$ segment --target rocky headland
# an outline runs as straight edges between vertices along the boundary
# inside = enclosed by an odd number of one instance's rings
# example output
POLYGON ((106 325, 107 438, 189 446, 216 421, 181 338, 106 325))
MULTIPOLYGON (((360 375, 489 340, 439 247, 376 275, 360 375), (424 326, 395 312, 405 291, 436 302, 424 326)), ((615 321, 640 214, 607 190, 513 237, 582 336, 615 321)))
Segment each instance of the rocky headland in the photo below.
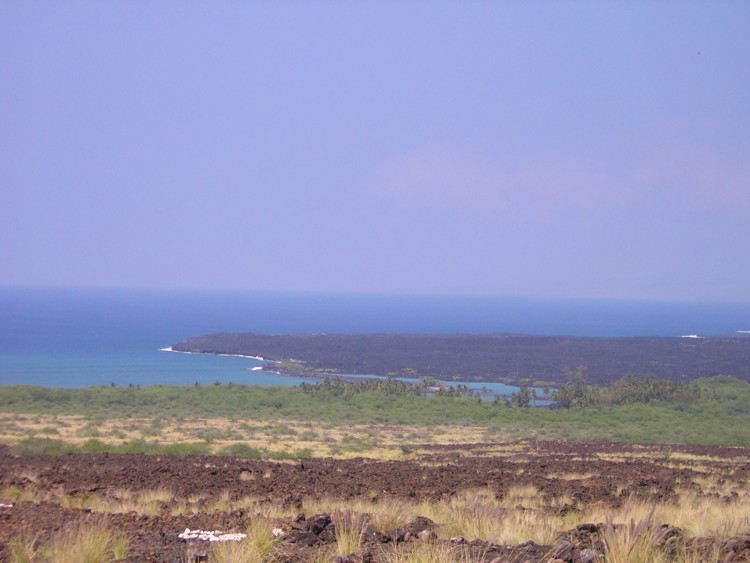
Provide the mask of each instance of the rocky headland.
POLYGON ((582 366, 587 368, 589 382, 606 385, 628 374, 688 382, 701 377, 728 375, 750 382, 750 336, 700 338, 670 337, 604 338, 512 335, 322 334, 269 335, 250 333, 220 333, 190 338, 171 347, 182 352, 257 356, 266 360, 268 369, 296 375, 321 376, 328 374, 359 374, 421 378, 430 377, 443 380, 516 383, 524 379, 560 384, 566 383, 568 372, 582 366))

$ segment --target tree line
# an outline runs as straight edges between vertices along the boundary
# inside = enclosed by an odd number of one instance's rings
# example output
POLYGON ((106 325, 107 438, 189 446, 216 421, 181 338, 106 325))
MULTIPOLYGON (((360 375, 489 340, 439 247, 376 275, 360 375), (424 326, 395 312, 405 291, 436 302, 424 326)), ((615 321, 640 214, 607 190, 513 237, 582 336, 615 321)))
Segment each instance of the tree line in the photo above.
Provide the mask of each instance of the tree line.
MULTIPOLYGON (((568 382, 554 391, 545 386, 542 399, 550 401, 551 408, 582 408, 602 404, 617 405, 656 402, 693 402, 699 398, 699 392, 688 384, 652 377, 627 375, 606 388, 588 383, 586 366, 567 371, 568 382)), ((451 397, 485 397, 491 394, 488 390, 474 391, 465 385, 444 386, 432 378, 427 377, 416 383, 406 382, 393 377, 363 379, 359 381, 347 381, 336 378, 325 378, 322 382, 312 383, 303 382, 300 386, 304 393, 321 399, 350 396, 362 393, 374 392, 389 396, 417 396, 426 394, 451 397)), ((496 397, 493 403, 513 407, 533 407, 539 398, 537 390, 531 386, 531 380, 520 380, 518 391, 505 398, 496 397)))

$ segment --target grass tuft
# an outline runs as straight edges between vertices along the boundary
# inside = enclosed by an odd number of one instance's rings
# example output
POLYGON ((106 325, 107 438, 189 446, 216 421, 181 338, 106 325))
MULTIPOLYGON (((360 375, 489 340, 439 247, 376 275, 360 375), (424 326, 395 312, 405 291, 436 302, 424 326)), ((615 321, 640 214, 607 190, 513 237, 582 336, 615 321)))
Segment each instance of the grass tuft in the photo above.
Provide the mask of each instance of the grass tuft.
POLYGON ((9 543, 10 559, 10 563, 33 563, 37 558, 37 544, 36 537, 21 537, 13 539, 9 543))
POLYGON ((637 521, 632 519, 626 524, 616 525, 611 518, 607 520, 601 534, 601 539, 605 547, 605 563, 661 563, 664 559, 663 552, 655 547, 658 532, 653 524, 653 511, 645 518, 637 521))
POLYGON ((349 511, 336 511, 331 514, 331 518, 335 527, 336 547, 336 551, 339 556, 347 556, 362 550, 364 537, 364 531, 367 525, 367 518, 365 514, 349 511))
POLYGON ((212 552, 212 561, 219 563, 259 563, 268 561, 279 541, 272 535, 273 526, 271 520, 261 517, 255 517, 250 520, 245 531, 247 537, 243 540, 226 542, 216 545, 212 552))
POLYGON ((106 524, 99 522, 78 523, 68 527, 53 537, 52 541, 43 549, 44 559, 53 563, 100 563, 127 557, 128 543, 125 537, 116 535, 106 524))
POLYGON ((381 549, 381 557, 384 563, 462 563, 464 559, 456 548, 444 543, 421 543, 409 545, 398 545, 394 544, 381 549))

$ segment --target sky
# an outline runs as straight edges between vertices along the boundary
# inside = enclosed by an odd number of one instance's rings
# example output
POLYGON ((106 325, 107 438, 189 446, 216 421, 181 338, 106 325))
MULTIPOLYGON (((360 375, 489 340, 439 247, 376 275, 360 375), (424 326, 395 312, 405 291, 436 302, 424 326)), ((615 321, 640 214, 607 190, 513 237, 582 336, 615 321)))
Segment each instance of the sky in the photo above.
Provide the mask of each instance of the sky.
POLYGON ((261 2, 70 2, 0 2, 0 285, 245 289, 284 291, 684 300, 750 302, 750 2, 645 1, 613 2, 555 1, 261 2))

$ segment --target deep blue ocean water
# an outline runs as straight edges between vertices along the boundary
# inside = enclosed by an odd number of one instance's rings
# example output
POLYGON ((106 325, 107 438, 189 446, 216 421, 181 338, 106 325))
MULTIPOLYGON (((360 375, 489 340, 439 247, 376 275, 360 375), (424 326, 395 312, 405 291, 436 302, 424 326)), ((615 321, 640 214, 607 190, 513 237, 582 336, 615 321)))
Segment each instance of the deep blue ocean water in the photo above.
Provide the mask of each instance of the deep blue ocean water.
POLYGON ((100 385, 205 384, 220 382, 299 385, 300 380, 249 369, 261 364, 253 359, 171 353, 160 350, 188 337, 217 332, 254 332, 276 334, 308 332, 347 333, 516 333, 546 335, 610 336, 635 336, 732 335, 750 329, 750 304, 572 300, 511 298, 260 293, 221 291, 10 288, 0 288, 0 384, 32 384, 56 387, 75 387, 100 385))

